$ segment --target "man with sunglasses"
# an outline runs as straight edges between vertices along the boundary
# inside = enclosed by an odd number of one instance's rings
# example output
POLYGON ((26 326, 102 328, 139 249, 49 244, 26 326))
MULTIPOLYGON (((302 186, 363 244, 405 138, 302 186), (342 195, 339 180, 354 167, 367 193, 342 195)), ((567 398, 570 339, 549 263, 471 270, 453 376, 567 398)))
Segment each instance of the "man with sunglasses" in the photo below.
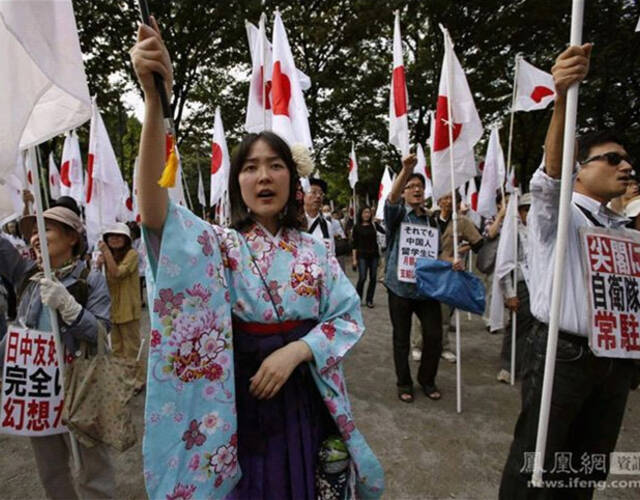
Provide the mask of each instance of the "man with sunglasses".
POLYGON ((545 159, 530 181, 532 202, 527 221, 529 229, 528 250, 530 274, 531 312, 537 320, 528 336, 522 382, 522 406, 500 488, 500 499, 551 498, 591 498, 596 481, 605 481, 609 468, 609 455, 615 448, 634 371, 631 360, 595 357, 589 348, 590 320, 587 289, 583 276, 579 227, 598 226, 621 230, 629 220, 605 207, 610 200, 624 193, 632 175, 632 165, 621 139, 609 131, 586 134, 578 139, 577 164, 569 225, 563 290, 561 300, 557 354, 544 466, 545 490, 536 489, 529 484, 535 450, 543 380, 556 243, 567 87, 584 79, 588 72, 591 44, 568 47, 558 58, 552 70, 557 96, 545 143, 545 159), (554 487, 563 489, 552 490, 549 481, 557 481, 554 487))

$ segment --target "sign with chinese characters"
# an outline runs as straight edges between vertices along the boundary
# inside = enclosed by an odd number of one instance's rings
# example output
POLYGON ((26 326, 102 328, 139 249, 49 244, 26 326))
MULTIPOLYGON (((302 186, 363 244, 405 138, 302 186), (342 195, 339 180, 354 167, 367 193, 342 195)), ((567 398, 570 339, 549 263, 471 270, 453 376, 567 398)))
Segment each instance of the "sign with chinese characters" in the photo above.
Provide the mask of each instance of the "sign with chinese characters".
POLYGON ((591 349, 596 356, 619 358, 633 358, 640 359, 640 233, 594 227, 585 227, 580 229, 583 249, 583 263, 585 268, 590 309, 591 331, 589 341, 591 349))
POLYGON ((10 326, 6 335, 6 345, 2 378, 2 392, 0 400, 0 433, 28 436, 42 436, 67 432, 67 428, 62 425, 63 392, 54 336, 52 332, 38 331, 10 326))
POLYGON ((402 223, 400 229, 397 273, 398 271, 398 280, 402 282, 416 283, 415 274, 415 267, 418 258, 423 257, 434 259, 438 258, 439 237, 437 228, 416 224, 406 223, 402 223))

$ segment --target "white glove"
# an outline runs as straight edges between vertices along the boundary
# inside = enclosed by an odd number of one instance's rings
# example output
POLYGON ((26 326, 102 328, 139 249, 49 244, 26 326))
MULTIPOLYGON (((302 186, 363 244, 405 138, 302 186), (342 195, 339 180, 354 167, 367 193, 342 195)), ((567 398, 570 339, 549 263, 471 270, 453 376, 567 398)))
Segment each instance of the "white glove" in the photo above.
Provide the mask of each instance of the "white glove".
POLYGON ((82 310, 82 307, 60 282, 42 278, 40 281, 40 293, 42 302, 50 308, 58 310, 63 320, 67 324, 71 324, 78 317, 82 310))

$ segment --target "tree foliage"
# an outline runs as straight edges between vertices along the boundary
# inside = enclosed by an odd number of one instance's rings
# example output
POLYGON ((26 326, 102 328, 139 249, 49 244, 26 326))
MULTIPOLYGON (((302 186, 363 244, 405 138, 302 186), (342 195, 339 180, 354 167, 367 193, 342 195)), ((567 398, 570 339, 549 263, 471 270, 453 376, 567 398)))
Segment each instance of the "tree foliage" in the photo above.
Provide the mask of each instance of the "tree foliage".
MULTIPOLYGON (((242 137, 250 66, 250 59, 244 23, 246 18, 256 24, 262 10, 270 17, 279 5, 298 67, 312 78, 312 87, 305 93, 317 161, 322 177, 328 181, 333 198, 345 205, 350 194, 346 170, 351 141, 355 141, 360 170, 359 194, 375 198, 384 165, 399 168, 399 155, 388 143, 388 101, 392 59, 391 48, 394 9, 400 9, 409 101, 412 142, 426 143, 429 127, 427 110, 434 109, 444 48, 439 23, 449 28, 457 55, 466 71, 484 126, 500 122, 503 146, 506 151, 515 54, 520 52, 532 64, 549 71, 558 53, 567 45, 570 21, 570 3, 547 0, 520 0, 506 1, 472 0, 453 2, 446 0, 417 1, 311 0, 279 4, 270 0, 242 0, 234 2, 153 1, 148 4, 158 20, 174 63, 173 111, 186 171, 195 200, 195 166, 208 164, 210 137, 215 106, 220 105, 230 148, 242 137)), ((581 130, 615 126, 632 138, 631 152, 638 157, 639 114, 637 84, 640 79, 639 35, 633 32, 639 12, 628 0, 592 0, 586 6, 584 40, 594 42, 591 73, 580 91, 579 125, 581 130)), ((135 42, 137 15, 135 0, 111 2, 78 2, 74 4, 91 92, 97 94, 114 147, 128 179, 134 158, 139 127, 123 100, 123 94, 137 87, 127 52, 135 42)), ((550 110, 515 114, 513 158, 520 180, 526 182, 539 162, 550 110)), ((478 146, 477 156, 484 155, 485 144, 478 146)))

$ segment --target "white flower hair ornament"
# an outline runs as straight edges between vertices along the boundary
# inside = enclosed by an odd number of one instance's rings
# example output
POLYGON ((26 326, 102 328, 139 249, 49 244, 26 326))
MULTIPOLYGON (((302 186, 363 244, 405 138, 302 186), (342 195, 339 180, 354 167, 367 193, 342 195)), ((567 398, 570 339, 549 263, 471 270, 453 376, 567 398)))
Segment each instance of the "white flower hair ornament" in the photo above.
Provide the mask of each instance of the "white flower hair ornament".
POLYGON ((309 149, 304 145, 300 143, 296 143, 291 146, 291 151, 293 159, 296 165, 298 176, 302 178, 308 177, 314 171, 314 163, 309 149))

